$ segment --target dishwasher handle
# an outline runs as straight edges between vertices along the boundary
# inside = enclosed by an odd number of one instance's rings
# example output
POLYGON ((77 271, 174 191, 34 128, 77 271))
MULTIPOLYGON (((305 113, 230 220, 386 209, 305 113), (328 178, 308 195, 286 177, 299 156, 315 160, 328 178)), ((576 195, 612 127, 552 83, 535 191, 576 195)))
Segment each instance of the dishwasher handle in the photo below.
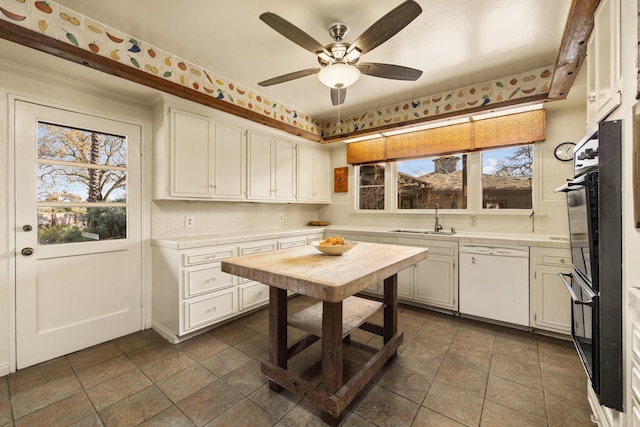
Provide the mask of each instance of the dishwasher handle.
POLYGON ((592 307, 593 305, 593 299, 588 299, 590 300, 584 301, 580 300, 573 289, 572 285, 564 278, 567 277, 573 280, 573 275, 569 273, 565 273, 559 272, 558 275, 564 284, 571 296, 573 303, 577 305, 586 305, 592 307))

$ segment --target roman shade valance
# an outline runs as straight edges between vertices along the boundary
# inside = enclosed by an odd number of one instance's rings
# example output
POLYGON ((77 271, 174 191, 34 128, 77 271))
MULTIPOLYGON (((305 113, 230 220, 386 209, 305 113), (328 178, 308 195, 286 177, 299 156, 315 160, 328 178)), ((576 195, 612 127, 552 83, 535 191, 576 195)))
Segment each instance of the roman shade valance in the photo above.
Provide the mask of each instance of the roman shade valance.
POLYGON ((354 165, 423 157, 434 157, 456 153, 470 152, 497 147, 522 145, 544 140, 546 136, 546 119, 545 110, 532 111, 473 121, 419 131, 351 143, 347 145, 347 163, 354 165))

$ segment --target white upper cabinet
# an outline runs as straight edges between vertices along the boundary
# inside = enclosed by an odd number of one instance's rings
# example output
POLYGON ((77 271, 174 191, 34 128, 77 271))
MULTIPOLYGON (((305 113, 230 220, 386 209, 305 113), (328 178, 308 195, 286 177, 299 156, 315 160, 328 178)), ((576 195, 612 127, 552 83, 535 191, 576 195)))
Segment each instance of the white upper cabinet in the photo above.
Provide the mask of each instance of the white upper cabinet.
POLYGON ((253 200, 278 201, 293 201, 295 196, 295 144, 252 132, 248 132, 248 183, 247 198, 253 200))
POLYGON ((297 156, 297 171, 298 185, 297 200, 307 202, 330 203, 331 187, 331 164, 330 153, 323 149, 318 149, 299 145, 297 156))
POLYGON ((215 199, 226 200, 237 200, 245 198, 245 190, 246 186, 245 179, 245 160, 246 156, 244 132, 242 128, 216 122, 215 126, 214 157, 213 155, 214 172, 215 176, 213 196, 215 199))
POLYGON ((153 197, 157 200, 181 200, 244 201, 322 203, 330 203, 330 154, 328 150, 312 147, 313 143, 297 142, 295 137, 288 138, 280 132, 264 129, 260 125, 247 121, 229 117, 223 113, 163 95, 163 102, 153 110, 154 130, 154 186, 153 197), (299 187, 303 192, 296 192, 299 187))
POLYGON ((620 0, 602 0, 599 5, 594 15, 594 27, 587 46, 587 128, 607 117, 621 102, 622 77, 621 72, 620 31, 620 0))
POLYGON ((170 195, 176 197, 201 198, 211 198, 213 179, 213 166, 211 159, 213 152, 213 122, 206 117, 171 108, 169 112, 170 117, 171 175, 170 195))

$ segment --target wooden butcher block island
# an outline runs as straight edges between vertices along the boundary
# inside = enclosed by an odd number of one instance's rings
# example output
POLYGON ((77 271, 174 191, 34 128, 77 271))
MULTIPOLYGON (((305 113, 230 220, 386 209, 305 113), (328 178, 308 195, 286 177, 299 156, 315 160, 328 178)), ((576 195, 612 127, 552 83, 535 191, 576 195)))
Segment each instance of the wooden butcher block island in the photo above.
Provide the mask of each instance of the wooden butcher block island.
POLYGON ((403 333, 397 331, 397 273, 427 258, 429 251, 425 248, 359 242, 353 249, 341 256, 328 256, 320 253, 311 245, 222 260, 222 271, 270 285, 269 321, 269 360, 262 363, 262 372, 270 378, 270 387, 278 392, 284 387, 322 410, 325 421, 333 425, 340 423, 343 411, 388 360, 394 357, 403 339, 403 333), (344 384, 343 377, 343 338, 348 338, 350 331, 357 327, 382 336, 385 343, 359 371, 344 384), (322 338, 322 383, 317 385, 291 374, 287 369, 288 360, 322 338), (287 290, 322 300, 318 305, 310 307, 287 318, 287 290), (353 295, 384 279, 384 302, 367 300, 353 295), (309 333, 291 345, 287 344, 287 323, 309 333), (383 307, 383 326, 366 322, 367 318, 383 307))

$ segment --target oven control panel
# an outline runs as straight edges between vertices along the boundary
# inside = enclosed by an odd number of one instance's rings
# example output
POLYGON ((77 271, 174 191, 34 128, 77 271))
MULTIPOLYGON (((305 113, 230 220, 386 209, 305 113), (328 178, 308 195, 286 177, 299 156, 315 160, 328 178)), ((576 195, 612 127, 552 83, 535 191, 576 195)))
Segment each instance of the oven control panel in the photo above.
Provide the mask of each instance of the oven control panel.
POLYGON ((584 141, 574 149, 574 175, 578 176, 590 169, 598 167, 598 156, 599 142, 596 134, 595 136, 584 141))

